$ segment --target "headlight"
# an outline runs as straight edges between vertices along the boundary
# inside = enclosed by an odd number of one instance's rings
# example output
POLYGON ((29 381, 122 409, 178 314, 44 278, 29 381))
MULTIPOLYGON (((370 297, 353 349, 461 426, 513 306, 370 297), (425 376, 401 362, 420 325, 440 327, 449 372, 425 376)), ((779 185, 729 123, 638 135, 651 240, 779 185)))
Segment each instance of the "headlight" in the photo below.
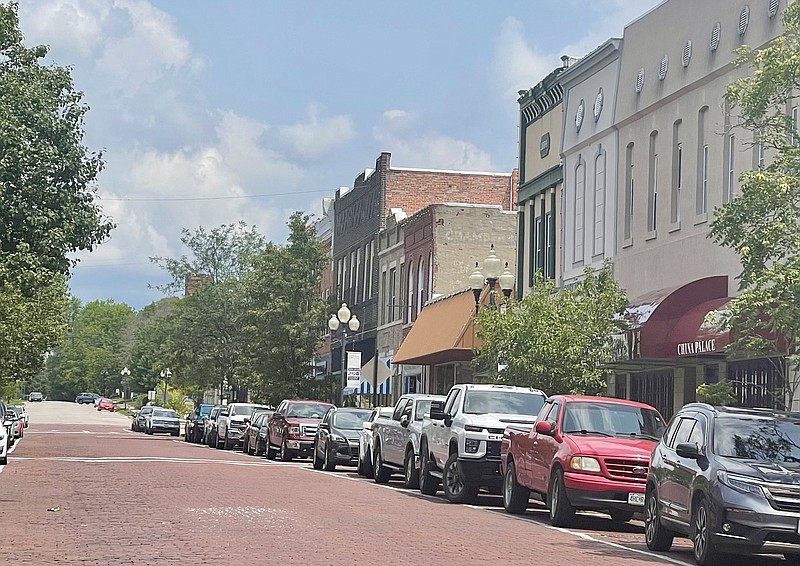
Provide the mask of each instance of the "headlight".
POLYGON ((465 451, 468 453, 477 453, 480 447, 481 441, 477 439, 473 439, 467 438, 465 441, 465 451))
POLYGON ((717 479, 725 485, 737 491, 754 494, 754 495, 765 496, 763 489, 759 484, 760 479, 732 474, 721 470, 717 472, 717 479))
POLYGON ((289 434, 298 435, 300 435, 300 427, 298 426, 293 426, 289 428, 289 434))
POLYGON ((342 436, 335 434, 331 434, 330 437, 334 442, 343 443, 347 444, 347 439, 346 439, 342 436))
POLYGON ((570 469, 574 470, 594 472, 600 472, 601 468, 599 462, 595 457, 576 456, 571 458, 570 463, 570 469))

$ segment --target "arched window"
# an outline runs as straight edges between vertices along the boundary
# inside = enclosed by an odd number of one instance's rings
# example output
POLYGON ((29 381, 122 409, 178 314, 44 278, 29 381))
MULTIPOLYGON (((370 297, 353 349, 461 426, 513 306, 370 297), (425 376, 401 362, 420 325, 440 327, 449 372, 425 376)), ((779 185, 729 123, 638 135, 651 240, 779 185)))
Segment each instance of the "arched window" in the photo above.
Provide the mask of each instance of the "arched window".
POLYGON ((606 191, 606 154, 605 150, 601 149, 595 159, 594 216, 593 256, 604 254, 604 243, 606 191))
POLYGON ((579 156, 579 162, 575 169, 575 190, 573 218, 574 222, 573 262, 577 263, 584 260, 585 217, 585 192, 586 170, 585 162, 579 156))
POLYGON ((414 292, 415 288, 414 281, 414 277, 413 260, 409 262, 407 270, 407 295, 406 318, 406 322, 412 322, 414 319, 414 292))
POLYGON ((417 280, 418 301, 416 307, 416 313, 419 314, 425 302, 426 295, 425 294, 425 265, 422 257, 420 257, 418 261, 417 280))

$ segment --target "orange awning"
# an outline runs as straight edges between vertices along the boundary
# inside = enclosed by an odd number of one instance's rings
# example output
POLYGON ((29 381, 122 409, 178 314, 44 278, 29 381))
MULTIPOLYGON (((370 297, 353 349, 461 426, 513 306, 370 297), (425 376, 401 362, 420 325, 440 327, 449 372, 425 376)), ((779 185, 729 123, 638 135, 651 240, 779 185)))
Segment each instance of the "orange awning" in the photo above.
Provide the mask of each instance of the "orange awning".
POLYGON ((475 335, 475 299, 472 290, 463 290, 441 298, 427 304, 422 310, 393 359, 393 364, 407 364, 434 365, 472 360, 474 347, 481 345, 475 335))

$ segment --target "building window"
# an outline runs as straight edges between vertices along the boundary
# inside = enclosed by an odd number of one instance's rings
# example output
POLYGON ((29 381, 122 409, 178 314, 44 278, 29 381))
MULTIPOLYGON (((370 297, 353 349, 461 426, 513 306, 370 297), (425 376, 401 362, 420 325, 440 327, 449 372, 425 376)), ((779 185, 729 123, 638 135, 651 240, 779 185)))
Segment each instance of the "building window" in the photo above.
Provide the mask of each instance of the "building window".
POLYGON ((654 232, 657 228, 658 183, 658 164, 657 141, 657 132, 652 132, 650 136, 649 155, 649 179, 648 202, 647 227, 648 232, 654 232))
POLYGON ((673 124, 673 151, 672 182, 672 188, 670 214, 670 222, 675 223, 680 222, 681 196, 683 172, 683 145, 681 139, 681 133, 680 131, 682 122, 679 120, 673 124))
POLYGON ((584 260, 584 238, 585 220, 584 216, 585 208, 585 189, 586 171, 585 163, 579 156, 579 162, 575 170, 575 181, 574 222, 573 262, 577 263, 584 260))
POLYGON ((542 236, 542 230, 543 226, 541 217, 537 217, 535 221, 535 246, 533 260, 534 264, 533 266, 535 274, 543 271, 541 258, 544 250, 544 244, 542 236))
POLYGON ((595 180, 594 219, 593 256, 604 254, 605 203, 606 195, 606 152, 602 149, 595 160, 595 180))
POLYGON ((396 318, 397 306, 396 299, 397 293, 396 268, 390 268, 388 282, 388 301, 389 307, 388 318, 388 322, 393 322, 396 318))
POLYGON ((545 261, 543 267, 544 277, 548 279, 555 279, 554 267, 549 260, 554 253, 554 243, 551 238, 551 234, 553 229, 553 212, 551 211, 545 214, 544 228, 546 232, 545 241, 545 261))
POLYGON ((425 283, 425 267, 422 256, 418 261, 417 278, 418 300, 416 311, 418 315, 421 311, 426 300, 425 283))
POLYGON ((434 288, 433 281, 433 254, 431 250, 428 256, 428 283, 427 285, 428 297, 432 296, 434 288))
POLYGON ((708 185, 709 163, 709 147, 705 140, 705 134, 708 111, 708 107, 704 106, 698 113, 698 157, 697 161, 698 165, 696 204, 695 212, 698 215, 706 214, 708 207, 708 185))
POLYGON ((765 165, 765 143, 763 137, 763 133, 759 132, 758 137, 758 141, 756 149, 757 154, 756 157, 756 167, 759 169, 763 169, 765 165))
POLYGON ((629 143, 626 149, 625 174, 625 209, 624 224, 623 228, 624 232, 624 239, 628 240, 632 238, 633 208, 634 182, 634 166, 633 162, 634 152, 634 143, 629 143))
POLYGON ((529 287, 534 286, 537 268, 538 258, 538 251, 539 245, 538 240, 540 232, 539 225, 537 222, 535 200, 531 202, 530 209, 530 227, 529 270, 529 287))
POLYGON ((734 134, 729 134, 727 142, 727 165, 726 202, 733 200, 734 189, 736 180, 735 175, 735 158, 736 138, 734 134))
POLYGON ((410 261, 407 270, 407 279, 406 277, 407 285, 407 307, 406 322, 413 322, 414 318, 414 313, 413 309, 414 305, 414 278, 413 261, 410 261))
POLYGON ((381 324, 387 323, 390 319, 391 308, 388 300, 389 296, 388 295, 387 280, 388 276, 386 271, 382 271, 381 276, 380 296, 384 303, 385 310, 382 308, 381 324))
POLYGON ((339 258, 337 262, 337 289, 339 300, 342 301, 344 300, 344 262, 343 258, 339 258))

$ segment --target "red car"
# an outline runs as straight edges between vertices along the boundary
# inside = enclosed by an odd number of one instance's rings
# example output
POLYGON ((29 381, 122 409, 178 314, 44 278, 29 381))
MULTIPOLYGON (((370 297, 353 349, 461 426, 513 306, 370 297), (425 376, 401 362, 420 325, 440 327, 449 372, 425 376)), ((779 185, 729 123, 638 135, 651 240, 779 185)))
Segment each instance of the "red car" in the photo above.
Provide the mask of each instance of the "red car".
POLYGON ((99 402, 97 408, 98 411, 107 410, 111 412, 115 412, 115 407, 113 401, 107 398, 102 398, 99 402))
POLYGON ((308 457, 312 455, 317 428, 325 414, 333 405, 325 402, 306 400, 283 400, 267 423, 268 430, 266 452, 266 457, 270 459, 275 458, 276 454, 284 461, 288 461, 297 456, 308 457))
POLYGON ((569 526, 577 510, 596 510, 608 512, 613 520, 623 522, 630 520, 636 512, 643 512, 645 488, 651 454, 664 429, 664 422, 657 410, 647 404, 611 398, 560 395, 549 398, 538 415, 534 427, 509 426, 504 435, 501 447, 501 471, 504 475, 503 486, 504 508, 511 513, 525 513, 531 492, 539 494, 548 504, 552 525, 562 527, 569 526))

